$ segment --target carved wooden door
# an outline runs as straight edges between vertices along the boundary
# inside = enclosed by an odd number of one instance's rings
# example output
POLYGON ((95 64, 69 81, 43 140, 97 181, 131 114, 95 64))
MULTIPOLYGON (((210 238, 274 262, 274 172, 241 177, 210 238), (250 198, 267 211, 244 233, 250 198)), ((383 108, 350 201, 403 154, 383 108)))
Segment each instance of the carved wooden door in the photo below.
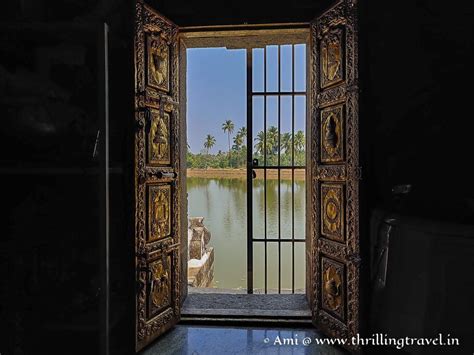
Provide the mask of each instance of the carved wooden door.
POLYGON ((180 317, 180 199, 180 124, 178 106, 178 57, 178 27, 139 0, 136 5, 135 50, 135 118, 136 122, 135 143, 135 239, 137 288, 136 295, 136 350, 138 351, 176 323, 180 317))
POLYGON ((312 137, 311 149, 313 153, 311 203, 314 223, 314 228, 311 232, 312 288, 313 294, 309 296, 312 302, 313 319, 317 327, 327 335, 340 338, 350 338, 359 332, 359 276, 360 272, 359 227, 359 189, 360 171, 359 160, 358 67, 357 9, 356 0, 341 0, 311 23, 311 106, 310 117, 312 137))

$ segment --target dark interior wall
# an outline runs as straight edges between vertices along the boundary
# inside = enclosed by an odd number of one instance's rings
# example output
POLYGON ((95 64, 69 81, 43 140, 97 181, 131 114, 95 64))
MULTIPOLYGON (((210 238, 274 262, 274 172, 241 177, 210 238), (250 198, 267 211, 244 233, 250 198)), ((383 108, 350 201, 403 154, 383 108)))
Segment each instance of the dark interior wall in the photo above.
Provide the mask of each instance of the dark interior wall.
MULTIPOLYGON (((101 292, 99 256, 101 235, 100 226, 99 175, 100 161, 93 154, 101 118, 98 91, 103 75, 98 64, 100 46, 98 41, 102 21, 110 25, 109 61, 110 85, 110 124, 111 256, 111 330, 116 340, 124 336, 122 329, 126 329, 128 338, 132 338, 133 316, 123 308, 133 304, 133 235, 129 233, 130 202, 126 199, 132 187, 129 182, 131 158, 129 136, 133 105, 133 65, 131 43, 133 5, 128 2, 66 1, 21 1, 5 4, 0 15, 0 105, 2 109, 2 128, 0 132, 2 192, 2 200, 7 207, 5 230, 0 241, 1 276, 0 349, 1 354, 99 354, 100 315, 100 296, 101 292)), ((130 354, 130 348, 123 348, 123 353, 130 354)))
MULTIPOLYGON (((93 154, 99 122, 97 91, 98 86, 97 45, 96 27, 63 26, 52 32, 48 23, 33 25, 29 22, 24 25, 11 22, 2 26, 1 34, 0 91, 2 114, 2 128, 0 135, 2 182, 2 200, 7 208, 5 228, 1 241, 2 256, 5 266, 2 270, 1 351, 10 354, 58 352, 51 344, 64 344, 75 339, 78 335, 91 344, 98 344, 98 292, 100 284, 98 269, 99 211, 98 158, 93 154)), ((76 347, 86 351, 85 342, 76 347)))
MULTIPOLYGON (((470 163, 472 159, 472 89, 474 50, 474 29, 472 25, 474 14, 474 4, 471 0, 452 3, 424 0, 394 2, 368 1, 363 8, 361 28, 362 53, 362 120, 366 158, 363 175, 368 199, 367 217, 372 217, 385 218, 394 211, 401 215, 399 224, 389 228, 380 222, 371 232, 371 238, 387 236, 387 282, 382 288, 375 277, 370 282, 369 334, 380 333, 395 336, 454 334, 460 339, 460 346, 452 349, 410 348, 405 351, 420 354, 450 353, 462 354, 472 347, 472 326, 468 323, 472 319, 474 287, 471 282, 463 282, 464 276, 474 273, 472 228, 464 225, 474 225, 474 175, 470 163), (412 184, 412 191, 399 202, 395 202, 391 192, 393 185, 412 184), (456 301, 451 297, 461 295, 456 301)), ((373 349, 375 354, 387 351, 385 347, 373 349)), ((371 271, 383 269, 382 262, 371 271)))
POLYGON ((185 0, 146 0, 150 5, 157 9, 180 26, 200 26, 223 25, 258 24, 298 22, 309 22, 319 13, 331 3, 331 0, 310 0, 288 1, 284 2, 280 1, 264 0, 260 1, 242 0, 218 1, 205 1, 197 2, 185 0))
POLYGON ((369 142, 367 171, 370 182, 371 207, 390 205, 392 185, 412 183, 413 187, 403 212, 414 215, 467 223, 472 223, 474 216, 472 175, 469 171, 472 149, 471 113, 469 106, 471 95, 470 83, 473 77, 474 35, 472 24, 474 5, 469 1, 457 2, 452 6, 444 2, 418 0, 387 3, 378 1, 368 2, 364 8, 365 20, 362 24, 364 32, 365 77, 363 78, 365 115, 362 119, 368 132, 366 138, 369 142))

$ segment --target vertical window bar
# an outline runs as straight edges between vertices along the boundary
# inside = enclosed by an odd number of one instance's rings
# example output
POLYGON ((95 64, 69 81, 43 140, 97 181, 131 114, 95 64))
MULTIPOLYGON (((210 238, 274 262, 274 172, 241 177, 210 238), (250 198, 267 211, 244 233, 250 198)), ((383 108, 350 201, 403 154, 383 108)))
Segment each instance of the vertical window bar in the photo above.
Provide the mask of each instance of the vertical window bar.
MULTIPOLYGON (((266 114, 267 97, 264 97, 264 135, 263 133, 264 141, 264 153, 263 151, 264 164, 263 168, 264 172, 264 240, 265 238, 264 247, 265 260, 264 261, 265 265, 264 286, 265 290, 265 294, 267 294, 267 286, 268 282, 267 278, 268 270, 267 261, 268 263, 267 252, 267 191, 267 172, 266 168, 267 160, 266 162, 267 154, 266 142, 267 122, 267 112, 266 114)), ((266 45, 264 48, 264 64, 263 68, 264 74, 264 93, 268 92, 266 83, 267 75, 266 73, 267 67, 266 45)))
POLYGON ((280 170, 281 162, 280 152, 281 148, 280 144, 281 126, 281 97, 280 93, 281 65, 281 47, 279 44, 278 49, 278 60, 277 64, 278 72, 277 70, 278 88, 278 106, 277 110, 278 124, 278 139, 278 177, 278 293, 281 294, 281 168, 280 170))
MULTIPOLYGON (((295 204, 294 197, 294 188, 295 180, 294 176, 295 170, 295 163, 294 159, 295 151, 294 139, 295 113, 295 96, 293 93, 292 98, 292 185, 291 183, 292 189, 292 199, 291 203, 292 207, 292 221, 291 225, 292 241, 292 294, 296 293, 295 292, 295 253, 294 248, 295 250, 295 246, 294 237, 295 239, 294 230, 294 202, 295 204)), ((292 48, 292 91, 295 92, 295 46, 293 43, 292 48)))
POLYGON ((252 75, 253 65, 253 57, 252 48, 248 48, 246 53, 247 57, 247 121, 247 189, 247 219, 248 217, 247 226, 247 293, 252 294, 253 292, 253 212, 253 187, 252 170, 253 140, 252 134, 253 124, 253 100, 252 89, 253 79, 252 75))

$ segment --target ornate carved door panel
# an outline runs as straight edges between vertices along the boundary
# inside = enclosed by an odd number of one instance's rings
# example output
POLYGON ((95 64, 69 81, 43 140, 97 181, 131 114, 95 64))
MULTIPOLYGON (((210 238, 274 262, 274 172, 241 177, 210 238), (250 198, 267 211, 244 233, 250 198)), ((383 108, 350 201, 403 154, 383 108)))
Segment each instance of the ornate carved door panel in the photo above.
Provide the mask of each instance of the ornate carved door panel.
POLYGON ((176 323, 180 316, 180 207, 180 183, 180 123, 178 107, 178 27, 139 0, 136 5, 135 52, 135 118, 136 122, 135 143, 135 239, 137 288, 136 299, 136 350, 138 351, 176 323))
POLYGON ((311 233, 311 249, 312 291, 311 298, 314 324, 330 337, 350 338, 359 332, 359 275, 360 271, 359 230, 359 191, 360 169, 359 165, 358 66, 357 9, 356 0, 341 0, 311 23, 311 109, 310 113, 312 164, 311 209, 315 223, 311 233))

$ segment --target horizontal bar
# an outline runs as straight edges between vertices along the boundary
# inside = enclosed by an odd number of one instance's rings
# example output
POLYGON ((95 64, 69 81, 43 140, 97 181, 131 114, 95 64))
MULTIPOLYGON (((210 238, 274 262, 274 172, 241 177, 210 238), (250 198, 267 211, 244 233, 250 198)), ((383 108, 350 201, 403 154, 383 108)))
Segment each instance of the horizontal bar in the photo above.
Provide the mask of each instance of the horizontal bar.
POLYGON ((252 92, 252 95, 255 96, 290 96, 294 95, 298 96, 299 95, 304 96, 306 95, 306 91, 299 91, 297 92, 252 92))
POLYGON ((287 170, 302 169, 306 169, 306 166, 253 166, 252 169, 264 169, 273 170, 271 169, 278 170, 287 170))
POLYGON ((304 242, 307 240, 303 239, 272 239, 252 238, 252 241, 255 242, 304 242))

